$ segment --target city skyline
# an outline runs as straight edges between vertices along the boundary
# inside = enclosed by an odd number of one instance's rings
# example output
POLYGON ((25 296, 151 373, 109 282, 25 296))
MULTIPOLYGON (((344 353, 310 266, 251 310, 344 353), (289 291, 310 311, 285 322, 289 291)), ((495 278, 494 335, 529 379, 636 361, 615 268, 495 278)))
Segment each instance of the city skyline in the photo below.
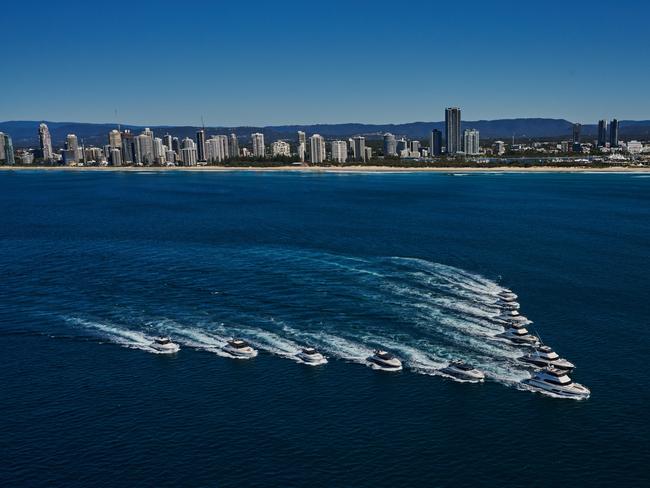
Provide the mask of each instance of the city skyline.
POLYGON ((650 9, 647 5, 622 0, 615 11, 626 12, 625 22, 603 24, 603 11, 613 8, 604 2, 546 3, 549 12, 563 12, 549 17, 533 6, 511 2, 483 3, 469 1, 457 6, 419 1, 410 3, 409 10, 417 12, 421 23, 392 21, 394 5, 381 2, 330 3, 327 10, 298 2, 213 5, 209 2, 195 2, 187 22, 173 22, 174 4, 139 2, 109 27, 103 5, 73 2, 60 5, 38 1, 28 4, 8 4, 3 11, 7 21, 0 37, 6 48, 2 65, 10 76, 0 77, 4 120, 66 120, 157 125, 181 124, 194 125, 224 126, 357 122, 379 123, 427 120, 429 112, 439 113, 449 106, 465 107, 463 117, 469 120, 539 117, 558 117, 584 124, 617 115, 620 120, 650 119, 650 103, 645 89, 650 79, 650 69, 643 61, 649 35, 643 23, 650 9), (53 33, 74 25, 74 36, 57 35, 57 42, 44 45, 38 36, 25 36, 25 32, 53 33), (465 56, 479 45, 483 50, 472 59, 465 56), (338 59, 337 70, 327 70, 329 59, 338 59), (390 43, 386 38, 386 25, 390 24, 390 43), (119 69, 109 68, 117 58, 119 69))

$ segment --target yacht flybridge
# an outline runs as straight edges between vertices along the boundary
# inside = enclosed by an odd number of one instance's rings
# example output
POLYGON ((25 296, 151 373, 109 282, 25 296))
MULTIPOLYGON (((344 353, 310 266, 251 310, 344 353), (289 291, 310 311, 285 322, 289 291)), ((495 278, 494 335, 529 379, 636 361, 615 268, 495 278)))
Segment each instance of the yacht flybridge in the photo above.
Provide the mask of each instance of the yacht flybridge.
POLYGON ((373 369, 381 370, 386 371, 398 371, 402 370, 402 364, 400 360, 390 353, 386 351, 382 350, 375 350, 372 356, 368 357, 368 361, 373 369))
POLYGON ((485 378, 485 374, 467 363, 460 361, 452 361, 448 366, 440 370, 441 372, 454 377, 463 381, 472 382, 482 382, 485 378))
POLYGON ((522 381, 534 390, 544 393, 550 393, 560 397, 578 399, 587 399, 590 395, 590 390, 583 385, 573 382, 564 370, 557 369, 552 367, 549 367, 535 373, 532 378, 522 381))
POLYGON ((245 341, 241 339, 233 339, 228 341, 222 349, 233 357, 241 359, 246 359, 255 357, 259 353, 245 341))
POLYGON ((160 336, 155 338, 153 342, 150 345, 151 348, 160 353, 169 354, 175 353, 180 350, 180 346, 172 341, 168 336, 160 336))
POLYGON ((575 365, 569 361, 560 357, 557 353, 553 351, 551 347, 544 345, 539 347, 532 353, 526 355, 520 358, 520 361, 536 366, 543 367, 552 366, 557 369, 569 371, 575 368, 575 365))
POLYGON ((311 347, 306 347, 296 354, 296 357, 300 359, 304 363, 310 365, 319 365, 327 363, 327 359, 319 352, 315 348, 311 347))

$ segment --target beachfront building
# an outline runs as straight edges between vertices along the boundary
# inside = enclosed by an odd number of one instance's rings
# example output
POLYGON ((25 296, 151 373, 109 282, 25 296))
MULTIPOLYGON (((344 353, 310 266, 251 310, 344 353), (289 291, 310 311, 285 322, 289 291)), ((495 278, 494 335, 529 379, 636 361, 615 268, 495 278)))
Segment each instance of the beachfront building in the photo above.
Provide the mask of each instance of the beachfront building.
POLYGON ((336 140, 331 142, 331 159, 336 162, 341 163, 345 163, 347 160, 347 145, 346 141, 340 140, 336 140))
POLYGON ((49 162, 53 160, 53 152, 50 133, 48 127, 45 123, 41 123, 39 127, 39 140, 41 152, 44 161, 49 162))
POLYGON ((276 141, 271 144, 271 149, 273 157, 281 156, 285 156, 287 157, 291 156, 291 151, 290 144, 285 141, 276 141))
POLYGON ((320 164, 325 160, 326 156, 325 141, 323 137, 319 134, 315 134, 310 137, 310 160, 312 164, 320 164))
POLYGON ((457 107, 450 107, 445 110, 445 126, 446 148, 447 154, 454 155, 462 150, 461 129, 461 109, 457 107))
POLYGON ((265 148, 264 135, 261 133, 255 133, 251 135, 253 150, 253 156, 263 158, 265 157, 265 148))
POLYGON ((464 131, 463 144, 465 150, 465 154, 470 155, 478 155, 480 151, 479 140, 479 131, 475 129, 468 129, 464 131))
POLYGON ((396 137, 390 133, 386 133, 383 137, 383 151, 385 157, 392 157, 397 156, 397 144, 396 137))

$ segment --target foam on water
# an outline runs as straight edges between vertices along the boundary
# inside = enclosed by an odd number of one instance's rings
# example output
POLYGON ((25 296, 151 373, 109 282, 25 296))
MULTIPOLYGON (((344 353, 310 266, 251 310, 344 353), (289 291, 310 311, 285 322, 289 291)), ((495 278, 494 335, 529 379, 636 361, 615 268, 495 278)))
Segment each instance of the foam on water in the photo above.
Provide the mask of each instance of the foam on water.
POLYGON ((531 374, 517 359, 524 354, 524 349, 496 336, 504 330, 498 322, 503 309, 498 306, 498 293, 508 289, 481 275, 457 268, 416 258, 395 257, 381 258, 365 258, 283 248, 253 248, 234 252, 228 259, 260 274, 261 293, 231 299, 227 287, 201 278, 191 283, 192 289, 203 290, 212 298, 219 289, 220 308, 210 313, 199 306, 190 313, 185 307, 180 315, 167 310, 165 318, 148 318, 147 313, 130 310, 115 313, 121 322, 132 324, 128 327, 107 322, 75 319, 78 326, 99 331, 102 337, 124 346, 155 352, 149 346, 153 335, 163 332, 185 346, 230 358, 222 349, 228 339, 239 336, 264 353, 300 362, 296 355, 302 347, 313 346, 328 356, 353 363, 365 364, 375 348, 390 350, 402 361, 406 369, 418 374, 448 376, 439 371, 455 359, 465 361, 484 372, 489 380, 513 386, 531 374), (309 298, 315 294, 316 298, 325 300, 319 309, 310 307, 309 298), (288 280, 278 279, 277 269, 285 270, 288 280))

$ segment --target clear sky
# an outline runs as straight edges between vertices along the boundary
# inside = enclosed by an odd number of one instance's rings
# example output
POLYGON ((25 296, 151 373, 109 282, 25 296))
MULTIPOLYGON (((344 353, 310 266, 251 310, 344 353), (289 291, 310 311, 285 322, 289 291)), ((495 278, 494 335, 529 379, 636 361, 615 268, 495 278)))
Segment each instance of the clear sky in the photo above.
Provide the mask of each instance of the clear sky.
POLYGON ((442 120, 445 106, 460 106, 466 120, 520 117, 554 117, 592 124, 600 118, 650 119, 650 5, 643 0, 541 1, 344 1, 160 1, 102 2, 71 0, 63 2, 34 0, 2 3, 0 19, 0 120, 41 120, 95 122, 114 122, 116 108, 121 123, 200 125, 202 115, 206 124, 223 126, 355 122, 380 123, 442 120))

